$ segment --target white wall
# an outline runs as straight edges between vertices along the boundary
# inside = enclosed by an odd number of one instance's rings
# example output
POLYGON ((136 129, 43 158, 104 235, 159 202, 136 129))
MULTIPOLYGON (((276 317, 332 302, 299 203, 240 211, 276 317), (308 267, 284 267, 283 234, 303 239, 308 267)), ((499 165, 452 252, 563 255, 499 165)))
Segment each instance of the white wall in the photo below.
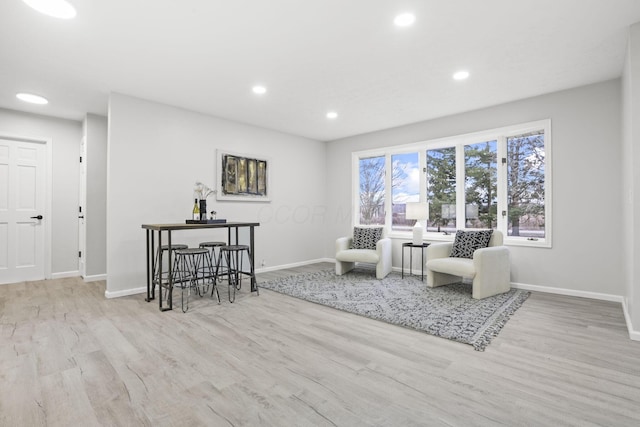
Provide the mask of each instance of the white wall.
MULTIPOLYGON (((512 281, 518 283, 621 296, 625 294, 623 279, 623 248, 621 244, 621 207, 621 111, 620 80, 614 80, 589 86, 523 100, 480 110, 423 122, 330 142, 327 147, 327 189, 328 217, 325 244, 325 253, 332 253, 334 238, 349 233, 351 226, 351 153, 360 150, 411 143, 550 118, 552 123, 553 187, 553 249, 512 247, 512 281)), ((400 241, 394 243, 394 267, 400 266, 400 241)))
MULTIPOLYGON (((194 182, 201 181, 213 187, 216 170, 216 149, 269 157, 270 163, 272 201, 268 203, 216 201, 214 196, 208 199, 208 210, 217 210, 218 217, 234 221, 259 221, 262 225, 256 228, 256 260, 259 266, 264 259, 267 267, 310 261, 324 257, 324 236, 323 221, 325 178, 325 146, 322 142, 310 140, 118 94, 111 94, 109 109, 107 220, 107 295, 112 296, 145 287, 145 233, 140 225, 144 223, 182 223, 191 216, 194 182)), ((210 232, 190 231, 174 234, 173 240, 193 244, 211 237, 210 232)))
POLYGON ((52 231, 51 236, 51 271, 53 276, 78 275, 78 221, 77 214, 79 199, 79 160, 80 144, 82 136, 82 126, 81 122, 53 118, 4 109, 0 109, 0 133, 35 138, 50 138, 52 146, 52 211, 49 218, 45 219, 52 231))
POLYGON ((86 279, 101 278, 106 274, 106 234, 107 148, 107 117, 91 114, 87 114, 84 122, 86 159, 84 158, 86 170, 86 204, 84 213, 86 228, 85 267, 86 279))
POLYGON ((622 99, 623 111, 623 159, 622 166, 624 203, 622 208, 624 229, 623 239, 625 250, 625 277, 624 277, 630 328, 640 340, 640 263, 638 259, 640 252, 640 166, 640 92, 640 22, 630 27, 627 56, 622 81, 623 95, 622 99))

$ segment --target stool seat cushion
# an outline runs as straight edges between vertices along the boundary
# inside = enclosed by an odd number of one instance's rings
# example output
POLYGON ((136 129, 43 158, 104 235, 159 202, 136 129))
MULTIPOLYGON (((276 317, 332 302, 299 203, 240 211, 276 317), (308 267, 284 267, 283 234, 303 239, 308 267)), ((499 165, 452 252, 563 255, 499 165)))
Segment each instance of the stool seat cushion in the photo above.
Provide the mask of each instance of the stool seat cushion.
POLYGON ((221 250, 227 251, 231 251, 248 250, 250 246, 246 245, 228 245, 222 247, 221 250))
MULTIPOLYGON (((172 244, 171 246, 172 250, 183 249, 189 248, 188 247, 188 245, 184 244, 172 244)), ((169 249, 169 245, 162 245, 161 248, 161 250, 167 250, 169 249)))
POLYGON ((212 247, 225 246, 226 244, 226 242, 218 241, 211 241, 209 242, 203 242, 198 245, 201 247, 212 247))
POLYGON ((204 254, 208 253, 208 250, 203 248, 187 248, 185 249, 179 249, 174 252, 179 255, 191 255, 204 254))

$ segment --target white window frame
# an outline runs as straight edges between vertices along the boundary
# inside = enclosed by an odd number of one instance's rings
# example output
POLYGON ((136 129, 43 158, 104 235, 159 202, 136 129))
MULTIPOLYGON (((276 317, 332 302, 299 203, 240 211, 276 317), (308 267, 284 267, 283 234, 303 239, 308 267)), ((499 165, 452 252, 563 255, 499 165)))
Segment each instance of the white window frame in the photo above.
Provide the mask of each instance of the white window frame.
MULTIPOLYGON (((426 154, 427 150, 451 147, 456 146, 456 229, 464 229, 465 219, 465 192, 464 185, 465 175, 464 146, 481 142, 497 140, 497 174, 498 188, 497 201, 498 205, 497 228, 504 234, 504 241, 506 245, 552 248, 552 150, 551 119, 547 119, 520 124, 512 125, 494 129, 402 145, 355 152, 352 153, 352 224, 358 224, 360 216, 359 195, 359 162, 361 158, 376 157, 385 157, 385 225, 388 237, 400 239, 410 239, 411 232, 392 231, 392 215, 388 214, 392 211, 391 155, 417 152, 422 176, 420 183, 420 201, 427 201, 426 164, 426 154), (507 235, 508 227, 508 215, 505 217, 500 213, 507 210, 507 165, 502 163, 502 159, 507 157, 507 138, 544 129, 545 171, 545 237, 539 239, 507 235)), ((454 236, 441 233, 428 232, 425 231, 425 241, 451 241, 454 236)))

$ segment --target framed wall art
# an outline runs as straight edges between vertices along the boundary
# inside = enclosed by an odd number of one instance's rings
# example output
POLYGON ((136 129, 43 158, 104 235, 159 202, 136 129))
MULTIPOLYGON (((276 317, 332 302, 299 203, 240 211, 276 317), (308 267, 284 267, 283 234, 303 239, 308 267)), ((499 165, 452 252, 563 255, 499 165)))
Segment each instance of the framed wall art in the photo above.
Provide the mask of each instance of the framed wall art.
POLYGON ((217 200, 255 201, 267 202, 270 201, 270 160, 266 158, 257 156, 227 152, 225 151, 217 150, 217 171, 218 190, 216 194, 217 200))

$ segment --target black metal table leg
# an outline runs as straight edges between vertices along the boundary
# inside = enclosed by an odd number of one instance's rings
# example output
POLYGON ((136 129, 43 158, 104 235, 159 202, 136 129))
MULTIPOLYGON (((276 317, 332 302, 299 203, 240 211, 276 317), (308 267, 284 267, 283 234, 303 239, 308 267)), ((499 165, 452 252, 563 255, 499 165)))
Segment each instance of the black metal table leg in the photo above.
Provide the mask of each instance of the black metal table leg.
POLYGON ((163 251, 161 250, 162 244, 162 232, 160 229, 158 232, 158 266, 157 266, 159 274, 158 275, 158 287, 159 309, 163 312, 163 297, 162 292, 163 288, 162 277, 163 255, 163 251))
POLYGON ((145 301, 150 302, 153 298, 151 295, 151 290, 153 286, 153 266, 151 263, 150 251, 153 247, 152 243, 150 246, 150 234, 151 230, 146 229, 146 248, 147 280, 147 296, 145 301), (151 272, 149 271, 151 267, 151 272))
POLYGON ((256 292, 259 296, 259 293, 255 276, 255 263, 254 232, 254 227, 252 226, 248 228, 250 228, 250 254, 251 288, 251 292, 256 292))
POLYGON ((155 233, 152 229, 151 232, 151 246, 150 244, 151 252, 152 265, 151 274, 152 274, 151 281, 152 288, 151 290, 151 294, 152 300, 155 299, 155 272, 157 271, 158 265, 157 266, 157 261, 154 255, 155 245, 155 233))
POLYGON ((167 230, 168 244, 168 282, 167 286, 168 298, 168 307, 160 309, 163 311, 168 311, 172 310, 172 306, 173 284, 174 280, 173 279, 173 266, 171 261, 172 249, 171 234, 171 230, 167 230))

